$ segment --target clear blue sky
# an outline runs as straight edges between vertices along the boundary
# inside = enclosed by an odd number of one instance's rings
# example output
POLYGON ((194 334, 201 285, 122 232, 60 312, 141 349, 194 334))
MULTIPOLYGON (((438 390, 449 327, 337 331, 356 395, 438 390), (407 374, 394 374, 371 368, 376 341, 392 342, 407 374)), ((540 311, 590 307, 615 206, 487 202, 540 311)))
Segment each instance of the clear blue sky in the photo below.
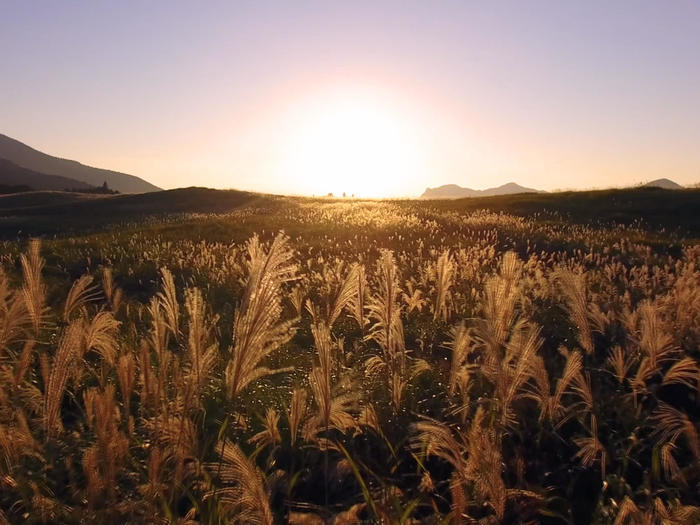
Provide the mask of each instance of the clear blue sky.
POLYGON ((545 189, 619 186, 666 176, 684 184, 700 182, 700 2, 692 1, 363 2, 188 2, 0 1, 0 131, 44 151, 94 165, 136 174, 164 187, 199 185, 292 193, 343 191, 352 168, 369 173, 363 184, 379 177, 368 164, 349 162, 364 155, 382 167, 385 194, 416 194, 426 187, 452 182, 481 189, 514 180, 524 185, 545 189), (317 159, 315 152, 333 152, 317 159))

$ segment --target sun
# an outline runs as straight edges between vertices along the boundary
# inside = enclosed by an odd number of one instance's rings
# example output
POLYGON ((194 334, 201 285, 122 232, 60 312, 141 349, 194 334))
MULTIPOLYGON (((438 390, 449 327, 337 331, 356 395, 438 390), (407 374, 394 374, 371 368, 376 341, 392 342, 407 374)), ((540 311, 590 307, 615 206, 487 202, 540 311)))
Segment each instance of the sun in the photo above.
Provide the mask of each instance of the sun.
POLYGON ((321 195, 332 194, 362 197, 387 197, 408 195, 410 182, 420 176, 423 169, 420 142, 409 119, 390 105, 367 96, 339 96, 307 107, 309 111, 303 111, 289 129, 290 134, 284 154, 281 169, 286 177, 291 177, 295 188, 299 188, 299 193, 321 195))

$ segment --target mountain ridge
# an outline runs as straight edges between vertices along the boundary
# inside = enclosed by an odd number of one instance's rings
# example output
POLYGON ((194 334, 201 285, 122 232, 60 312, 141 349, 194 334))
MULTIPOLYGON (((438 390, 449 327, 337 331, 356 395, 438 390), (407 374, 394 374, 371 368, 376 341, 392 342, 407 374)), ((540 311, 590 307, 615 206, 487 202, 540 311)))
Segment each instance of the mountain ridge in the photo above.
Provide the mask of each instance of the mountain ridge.
POLYGON ((76 180, 91 186, 101 186, 105 181, 110 188, 123 193, 144 193, 162 190, 160 188, 136 176, 111 170, 85 165, 77 161, 53 156, 40 151, 6 135, 0 133, 0 158, 5 159, 19 166, 40 174, 58 176, 76 180))
POLYGON ((509 182, 503 185, 483 190, 475 190, 470 188, 462 187, 456 184, 450 184, 444 185, 434 188, 427 188, 420 197, 422 199, 455 199, 469 197, 479 197, 516 194, 521 193, 543 193, 543 191, 530 188, 524 187, 514 182, 509 182))
POLYGON ((8 159, 0 158, 0 184, 11 186, 20 186, 25 185, 35 190, 88 190, 93 189, 96 187, 82 181, 58 175, 51 175, 34 171, 20 166, 8 159))

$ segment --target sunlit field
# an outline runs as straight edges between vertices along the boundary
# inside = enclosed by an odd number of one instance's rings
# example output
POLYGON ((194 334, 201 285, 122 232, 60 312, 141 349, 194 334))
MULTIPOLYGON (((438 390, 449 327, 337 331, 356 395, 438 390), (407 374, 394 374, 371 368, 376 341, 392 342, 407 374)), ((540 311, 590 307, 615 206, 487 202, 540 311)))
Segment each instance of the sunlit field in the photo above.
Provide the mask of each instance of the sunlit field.
POLYGON ((118 224, 101 224, 97 213, 61 232, 57 216, 31 215, 16 228, 16 212, 4 214, 5 239, 0 251, 0 523, 293 523, 298 524, 403 523, 688 524, 700 522, 700 247, 695 214, 673 212, 697 205, 697 191, 676 194, 691 201, 670 201, 672 192, 657 191, 641 204, 647 210, 619 212, 632 196, 606 208, 599 203, 576 207, 562 195, 559 207, 513 199, 496 210, 497 200, 442 202, 333 200, 251 197, 226 213, 193 213, 184 207, 175 214, 144 217, 124 212, 118 224))

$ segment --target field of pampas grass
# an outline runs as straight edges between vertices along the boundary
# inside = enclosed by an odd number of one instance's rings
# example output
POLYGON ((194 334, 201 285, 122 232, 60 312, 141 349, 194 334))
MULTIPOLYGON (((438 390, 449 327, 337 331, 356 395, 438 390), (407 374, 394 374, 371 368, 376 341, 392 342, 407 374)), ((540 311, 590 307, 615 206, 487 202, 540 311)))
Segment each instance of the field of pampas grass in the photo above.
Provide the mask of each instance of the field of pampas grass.
POLYGON ((523 217, 485 210, 469 211, 422 203, 308 201, 266 208, 147 222, 63 237, 3 241, 0 256, 0 523, 347 524, 355 523, 700 524, 700 245, 691 235, 611 223, 590 225, 553 216, 523 217))

